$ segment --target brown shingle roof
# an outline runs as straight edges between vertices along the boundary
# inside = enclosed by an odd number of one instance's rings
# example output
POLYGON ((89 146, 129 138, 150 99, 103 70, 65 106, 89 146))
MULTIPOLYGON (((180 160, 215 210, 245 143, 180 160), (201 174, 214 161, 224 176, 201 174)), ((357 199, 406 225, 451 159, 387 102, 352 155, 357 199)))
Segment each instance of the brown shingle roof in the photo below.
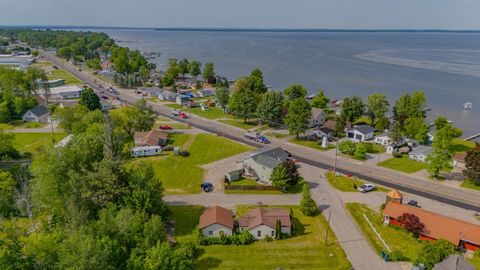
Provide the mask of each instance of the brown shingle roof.
POLYGON ((334 120, 327 120, 322 126, 323 128, 327 128, 331 130, 335 130, 336 125, 336 121, 334 120))
POLYGON ((199 228, 203 229, 204 228, 213 224, 220 224, 229 228, 233 229, 234 225, 233 218, 233 213, 232 211, 219 206, 214 206, 212 207, 206 208, 200 217, 199 224, 199 228))
POLYGON ((157 146, 159 145, 161 140, 165 140, 168 138, 168 134, 163 133, 159 130, 150 130, 152 131, 144 132, 135 132, 134 137, 135 141, 139 141, 138 146, 157 146))
POLYGON ((276 221, 280 220, 282 227, 291 227, 290 217, 288 211, 283 208, 268 209, 260 208, 256 208, 248 213, 244 216, 239 219, 239 227, 246 227, 249 229, 256 227, 260 225, 265 225, 273 229, 277 228, 276 227, 276 221))
POLYGON ((459 162, 463 162, 463 163, 465 162, 466 154, 467 153, 455 153, 453 157, 454 159, 455 160, 459 162))
POLYGON ((403 195, 397 190, 393 190, 389 192, 388 191, 387 196, 389 196, 391 198, 398 199, 402 199, 403 197, 403 195))
POLYGON ((436 239, 445 239, 451 242, 455 245, 458 245, 461 239, 474 243, 480 244, 480 226, 431 212, 419 208, 397 203, 388 203, 383 212, 384 214, 394 218, 397 218, 405 213, 415 214, 425 226, 424 232, 421 234, 436 239))

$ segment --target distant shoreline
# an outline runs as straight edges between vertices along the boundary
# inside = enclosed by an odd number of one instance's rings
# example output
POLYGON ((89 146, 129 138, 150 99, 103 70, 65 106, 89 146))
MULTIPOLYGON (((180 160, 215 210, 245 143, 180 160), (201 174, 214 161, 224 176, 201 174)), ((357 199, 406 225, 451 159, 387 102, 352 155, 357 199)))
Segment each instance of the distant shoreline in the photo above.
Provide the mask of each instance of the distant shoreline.
POLYGON ((164 28, 152 27, 139 27, 105 26, 62 26, 40 25, 0 25, 0 28, 23 28, 46 29, 57 29, 61 30, 68 29, 107 29, 130 30, 143 30, 166 31, 198 32, 313 32, 311 33, 320 32, 329 32, 333 33, 337 32, 356 33, 471 33, 476 34, 480 33, 480 30, 462 30, 460 29, 456 30, 434 29, 324 29, 280 28, 277 29, 273 28, 211 28, 169 27, 164 28))

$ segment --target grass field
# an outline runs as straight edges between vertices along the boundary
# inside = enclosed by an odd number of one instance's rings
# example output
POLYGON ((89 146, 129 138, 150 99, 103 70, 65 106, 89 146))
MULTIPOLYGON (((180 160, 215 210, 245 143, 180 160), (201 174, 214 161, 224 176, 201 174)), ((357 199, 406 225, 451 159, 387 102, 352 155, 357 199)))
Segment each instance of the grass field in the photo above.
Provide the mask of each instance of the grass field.
POLYGON ((331 144, 328 145, 328 148, 324 148, 322 147, 321 142, 317 142, 313 141, 303 140, 297 138, 293 138, 289 140, 289 142, 304 146, 318 150, 323 151, 327 151, 331 149, 335 148, 335 146, 331 144))
POLYGON ((401 158, 391 158, 379 163, 378 166, 380 166, 391 169, 407 173, 413 173, 426 169, 426 163, 424 163, 412 160, 409 159, 408 156, 404 156, 401 158))
POLYGON ((367 149, 367 153, 377 154, 380 153, 384 153, 386 151, 384 147, 382 145, 374 143, 364 143, 367 149))
POLYGON ((414 238, 412 234, 400 228, 392 226, 385 226, 383 223, 383 218, 381 214, 373 211, 365 205, 357 203, 347 203, 346 206, 351 215, 355 220, 365 236, 379 255, 383 251, 388 251, 383 245, 381 241, 367 222, 363 214, 367 216, 375 228, 379 233, 386 243, 393 251, 397 250, 402 252, 405 261, 411 261, 415 260, 417 254, 421 248, 422 242, 414 238))
MULTIPOLYGON (((339 269, 350 269, 351 265, 342 249, 336 242, 335 234, 330 229, 329 234, 328 245, 325 245, 325 236, 328 226, 324 217, 320 215, 313 217, 304 216, 297 207, 293 207, 294 216, 297 220, 297 235, 289 239, 272 241, 258 241, 250 245, 242 246, 232 246, 214 245, 201 247, 200 255, 194 262, 194 269, 247 269, 251 270, 262 269, 339 269)), ((176 218, 177 228, 175 234, 178 241, 189 239, 186 233, 193 231, 198 222, 198 218, 201 212, 199 206, 172 206, 172 216, 176 218)), ((243 215, 255 206, 237 206, 237 215, 243 215)), ((288 206, 284 208, 291 209, 288 206)))
POLYGON ((34 153, 40 148, 45 146, 52 145, 56 142, 58 142, 63 139, 67 135, 64 133, 54 133, 54 136, 50 133, 15 133, 14 147, 21 152, 29 152, 34 153))
MULTIPOLYGON (((334 176, 333 172, 327 172, 325 175, 327 179, 331 186, 340 191, 345 192, 358 192, 354 185, 354 183, 357 187, 362 185, 365 183, 362 181, 352 177, 348 177, 340 175, 334 176)), ((377 185, 375 191, 387 192, 391 190, 388 189, 377 185)))
POLYGON ((469 259, 470 262, 475 266, 477 270, 480 270, 480 252, 476 253, 472 259, 469 259))
POLYGON ((265 135, 269 137, 280 139, 285 138, 290 136, 290 134, 277 133, 273 132, 267 132, 265 135))
MULTIPOLYGON (((227 194, 256 194, 275 195, 280 195, 285 194, 280 191, 276 190, 225 190, 224 193, 227 194)), ((242 178, 238 181, 234 181, 229 185, 242 186, 247 186, 245 185, 254 186, 261 186, 261 184, 260 184, 254 180, 250 179, 242 178)))
POLYGON ((259 127, 257 122, 255 121, 257 120, 253 121, 251 119, 246 122, 243 121, 243 119, 223 119, 218 121, 233 126, 243 129, 248 130, 257 127, 259 127))
POLYGON ((454 152, 464 153, 474 148, 475 147, 475 143, 473 142, 462 140, 457 138, 452 141, 452 146, 451 150, 454 152))
POLYGON ((224 113, 222 109, 216 108, 208 108, 208 109, 204 111, 199 107, 192 108, 190 109, 184 106, 183 107, 177 104, 168 104, 165 106, 176 109, 180 109, 186 113, 187 113, 187 116, 190 112, 193 114, 209 119, 230 118, 232 118, 232 116, 224 113))
POLYGON ((251 147, 241 144, 219 137, 207 134, 189 135, 191 134, 177 134, 170 137, 169 144, 176 146, 181 146, 182 149, 191 152, 189 157, 174 156, 170 153, 165 152, 163 155, 135 160, 134 163, 142 161, 150 162, 153 166, 157 176, 162 182, 167 194, 175 194, 196 193, 200 192, 200 185, 203 179, 203 170, 199 165, 206 164, 232 156, 251 149, 251 147))
POLYGON ((170 206, 171 213, 167 220, 175 221, 175 227, 174 236, 176 240, 180 242, 185 241, 192 240, 193 236, 192 233, 198 224, 200 215, 201 215, 205 207, 201 206, 193 206, 189 205, 187 206, 170 206))
POLYGON ((472 180, 471 180, 467 178, 467 179, 464 180, 460 186, 464 188, 472 189, 475 190, 479 190, 480 192, 480 185, 475 185, 472 180))
MULTIPOLYGON (((52 70, 51 74, 47 74, 48 79, 51 80, 60 79, 64 79, 66 85, 71 84, 81 84, 81 82, 75 77, 66 71, 62 69, 55 69, 53 70, 52 70)), ((52 62, 46 61, 38 61, 32 66, 44 69, 49 68, 54 66, 52 62)))

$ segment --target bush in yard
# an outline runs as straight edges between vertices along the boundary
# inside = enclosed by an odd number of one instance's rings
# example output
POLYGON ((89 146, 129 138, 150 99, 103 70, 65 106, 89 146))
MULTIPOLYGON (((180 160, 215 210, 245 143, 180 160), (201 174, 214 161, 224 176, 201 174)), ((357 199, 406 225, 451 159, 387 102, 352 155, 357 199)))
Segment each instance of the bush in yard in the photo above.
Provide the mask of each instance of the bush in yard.
POLYGON ((239 234, 235 234, 230 236, 224 235, 226 234, 221 234, 220 237, 204 237, 200 230, 197 230, 197 242, 201 245, 246 245, 250 244, 254 242, 254 239, 252 235, 246 230, 239 234))
POLYGON ((367 150, 364 144, 362 143, 360 143, 356 145, 354 153, 354 157, 361 160, 365 160, 366 158, 367 150))
POLYGON ((403 214, 397 218, 398 221, 403 224, 403 226, 406 230, 410 231, 416 235, 418 235, 422 233, 425 227, 425 225, 421 222, 419 218, 413 214, 407 213, 403 214))
POLYGON ((406 259, 402 252, 399 250, 394 250, 388 254, 391 261, 405 261, 406 259))
POLYGON ((402 153, 400 152, 394 151, 392 154, 393 157, 398 158, 402 158, 402 153))
POLYGON ((463 172, 464 175, 471 179, 474 184, 476 185, 480 185, 480 144, 476 144, 475 148, 467 152, 465 159, 465 168, 466 168, 463 172))
POLYGON ((342 153, 348 155, 352 155, 355 153, 356 145, 352 141, 348 140, 344 141, 343 141, 338 144, 338 150, 342 153))
POLYGON ((281 239, 282 235, 281 228, 281 222, 282 221, 278 220, 276 222, 276 227, 275 232, 276 236, 274 237, 278 240, 281 239))
POLYGON ((304 184, 302 188, 302 198, 300 206, 302 213, 308 216, 312 216, 316 215, 318 210, 316 202, 312 199, 310 192, 310 190, 307 184, 304 184))
POLYGON ((296 165, 293 161, 288 160, 278 165, 274 168, 270 179, 272 183, 272 185, 284 191, 298 183, 299 176, 296 165))
POLYGON ((423 245, 416 258, 414 264, 418 265, 421 263, 425 265, 425 269, 429 270, 433 268, 434 265, 440 262, 445 259, 450 255, 455 253, 455 246, 448 241, 443 239, 440 239, 435 242, 427 242, 423 245))

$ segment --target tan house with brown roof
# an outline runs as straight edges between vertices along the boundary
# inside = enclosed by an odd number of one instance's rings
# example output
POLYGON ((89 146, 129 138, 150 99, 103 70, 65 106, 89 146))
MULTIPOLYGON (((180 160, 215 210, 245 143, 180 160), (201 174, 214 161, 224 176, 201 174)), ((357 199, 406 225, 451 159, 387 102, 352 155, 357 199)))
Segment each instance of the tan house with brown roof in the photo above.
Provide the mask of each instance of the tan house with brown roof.
POLYGON ((460 220, 438 214, 415 207, 403 204, 389 202, 383 211, 384 219, 384 223, 400 226, 403 226, 397 219, 405 213, 416 215, 425 226, 424 230, 420 235, 420 239, 430 241, 434 241, 438 239, 446 239, 456 246, 465 248, 469 250, 475 250, 480 249, 480 226, 460 220))
POLYGON ((317 108, 311 108, 311 116, 309 122, 310 122, 309 125, 311 127, 318 127, 324 124, 326 121, 328 115, 327 114, 323 109, 317 108))
POLYGON ((233 212, 231 210, 218 206, 215 206, 206 208, 200 217, 199 223, 199 227, 201 230, 203 235, 207 237, 219 237, 222 233, 228 236, 232 235, 234 226, 233 216, 233 212))
POLYGON ((167 134, 162 132, 159 130, 155 129, 147 132, 135 132, 134 136, 135 144, 138 146, 160 146, 165 145, 167 144, 168 136, 167 134))
POLYGON ((272 238, 276 238, 276 224, 278 219, 281 224, 281 232, 285 234, 291 234, 291 224, 289 212, 283 208, 276 208, 272 209, 256 208, 248 213, 244 216, 239 218, 239 229, 241 233, 245 230, 248 230, 252 236, 256 239, 263 239, 268 236, 272 238))

